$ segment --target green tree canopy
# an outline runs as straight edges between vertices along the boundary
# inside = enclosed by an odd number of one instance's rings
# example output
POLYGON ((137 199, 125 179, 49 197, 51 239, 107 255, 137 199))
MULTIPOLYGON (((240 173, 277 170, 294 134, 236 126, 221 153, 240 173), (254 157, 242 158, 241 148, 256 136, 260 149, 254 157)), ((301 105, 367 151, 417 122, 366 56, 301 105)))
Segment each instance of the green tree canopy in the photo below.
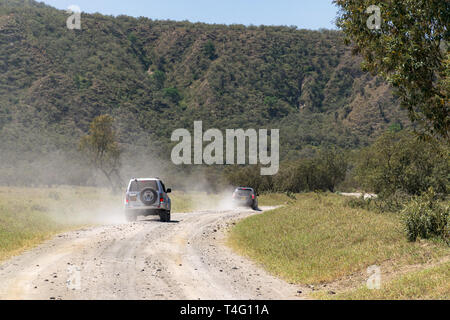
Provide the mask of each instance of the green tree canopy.
POLYGON ((379 12, 369 9, 374 3, 370 0, 334 0, 341 10, 336 24, 347 34, 347 41, 354 44, 354 52, 363 55, 365 69, 383 76, 396 90, 404 107, 408 110, 412 121, 420 124, 425 133, 448 140, 450 127, 449 110, 449 90, 450 57, 448 48, 450 17, 450 1, 438 0, 397 0, 381 1, 377 4, 379 12), (369 28, 368 22, 379 13, 379 25, 375 28, 369 28))

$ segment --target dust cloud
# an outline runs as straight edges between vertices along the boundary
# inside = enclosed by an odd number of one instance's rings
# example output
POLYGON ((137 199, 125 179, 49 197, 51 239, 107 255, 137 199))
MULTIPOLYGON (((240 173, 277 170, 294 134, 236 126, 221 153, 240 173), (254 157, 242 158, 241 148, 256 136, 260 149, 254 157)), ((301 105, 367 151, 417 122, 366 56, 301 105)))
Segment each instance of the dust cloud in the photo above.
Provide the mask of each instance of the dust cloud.
POLYGON ((144 146, 124 146, 120 169, 121 190, 115 193, 111 191, 108 181, 102 173, 88 165, 82 154, 75 150, 65 150, 53 148, 47 148, 25 150, 21 147, 3 148, 0 143, 0 187, 11 189, 26 202, 37 204, 37 209, 47 214, 56 222, 69 225, 100 225, 121 224, 126 222, 123 210, 125 190, 130 179, 157 177, 161 178, 167 187, 173 190, 171 197, 174 210, 180 212, 205 211, 224 211, 233 209, 231 197, 234 188, 227 184, 222 175, 219 168, 188 166, 177 167, 169 161, 155 156, 156 152, 144 146))

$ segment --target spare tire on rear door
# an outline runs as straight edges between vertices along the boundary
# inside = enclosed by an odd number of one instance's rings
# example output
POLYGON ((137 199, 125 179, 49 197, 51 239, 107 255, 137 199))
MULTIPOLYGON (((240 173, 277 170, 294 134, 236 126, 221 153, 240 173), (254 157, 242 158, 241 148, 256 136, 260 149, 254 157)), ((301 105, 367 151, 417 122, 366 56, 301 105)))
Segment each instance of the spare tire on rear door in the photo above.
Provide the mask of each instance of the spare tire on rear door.
POLYGON ((150 188, 144 188, 140 193, 140 199, 143 204, 147 206, 153 205, 157 200, 157 193, 154 189, 150 188))

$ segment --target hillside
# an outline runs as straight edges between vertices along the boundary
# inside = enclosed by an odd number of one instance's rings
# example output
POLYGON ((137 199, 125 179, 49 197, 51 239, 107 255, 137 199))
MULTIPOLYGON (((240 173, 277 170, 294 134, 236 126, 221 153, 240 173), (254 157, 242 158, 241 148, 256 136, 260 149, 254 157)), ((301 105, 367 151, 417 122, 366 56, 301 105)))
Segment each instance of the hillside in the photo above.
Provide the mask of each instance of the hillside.
POLYGON ((21 160, 42 157, 49 152, 71 151, 94 117, 106 113, 115 116, 121 141, 124 146, 154 150, 163 158, 169 156, 171 132, 178 127, 191 128, 194 120, 203 120, 204 127, 233 128, 281 128, 282 158, 294 158, 313 147, 328 143, 349 149, 365 145, 393 123, 407 124, 405 114, 401 112, 389 88, 384 82, 361 71, 360 62, 343 43, 341 33, 337 31, 311 31, 285 27, 254 27, 196 24, 185 22, 161 21, 123 16, 113 17, 96 14, 82 14, 82 30, 67 30, 66 25, 67 13, 33 1, 0 0, 0 130, 3 167, 21 160))

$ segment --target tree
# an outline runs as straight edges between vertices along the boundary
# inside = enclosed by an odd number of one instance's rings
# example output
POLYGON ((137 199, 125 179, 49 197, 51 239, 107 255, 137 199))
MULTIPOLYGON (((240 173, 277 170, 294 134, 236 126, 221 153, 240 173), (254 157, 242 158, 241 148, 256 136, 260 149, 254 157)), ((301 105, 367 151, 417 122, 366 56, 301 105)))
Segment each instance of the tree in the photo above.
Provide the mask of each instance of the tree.
POLYGON ((206 42, 203 47, 203 54, 211 60, 215 60, 217 58, 215 44, 210 40, 206 42))
POLYGON ((164 72, 160 70, 156 70, 153 74, 153 78, 155 81, 158 88, 163 88, 166 77, 164 72))
POLYGON ((91 165, 102 172, 108 180, 113 191, 119 191, 121 186, 121 180, 119 172, 121 151, 113 128, 114 119, 108 115, 102 115, 95 118, 90 125, 89 134, 81 138, 79 148, 86 156, 86 158, 91 165))
POLYGON ((377 139, 374 144, 364 149, 360 156, 356 169, 356 178, 365 190, 377 193, 381 199, 387 199, 397 194, 401 194, 413 196, 419 196, 432 187, 438 194, 448 195, 450 167, 449 149, 444 145, 433 142, 420 141, 410 132, 404 130, 399 132, 388 131, 377 139))
POLYGON ((255 166, 232 166, 228 168, 225 172, 225 177, 229 184, 235 186, 235 187, 242 186, 252 187, 254 189, 259 193, 260 192, 273 191, 273 183, 272 176, 262 176, 260 173, 260 166, 255 166))
POLYGON ((365 70, 381 75, 393 86, 400 98, 402 106, 407 109, 411 120, 419 124, 423 130, 423 136, 432 136, 449 140, 450 121, 449 112, 449 88, 450 58, 448 43, 450 35, 448 28, 450 24, 450 2, 441 0, 398 0, 380 1, 377 7, 373 6, 373 0, 333 0, 341 9, 337 21, 338 27, 342 28, 347 37, 347 43, 353 42, 354 48, 354 53, 363 55, 364 61, 363 66, 365 70))
POLYGON ((179 101, 182 100, 182 96, 177 88, 173 87, 169 87, 171 88, 166 88, 162 91, 164 91, 164 96, 168 97, 171 101, 177 104, 178 104, 179 101))
POLYGON ((319 173, 320 179, 320 183, 321 189, 331 191, 329 192, 334 192, 337 185, 345 180, 346 175, 348 167, 348 161, 346 155, 341 151, 335 148, 327 147, 319 151, 319 154, 316 161, 317 163, 317 169, 319 173))

